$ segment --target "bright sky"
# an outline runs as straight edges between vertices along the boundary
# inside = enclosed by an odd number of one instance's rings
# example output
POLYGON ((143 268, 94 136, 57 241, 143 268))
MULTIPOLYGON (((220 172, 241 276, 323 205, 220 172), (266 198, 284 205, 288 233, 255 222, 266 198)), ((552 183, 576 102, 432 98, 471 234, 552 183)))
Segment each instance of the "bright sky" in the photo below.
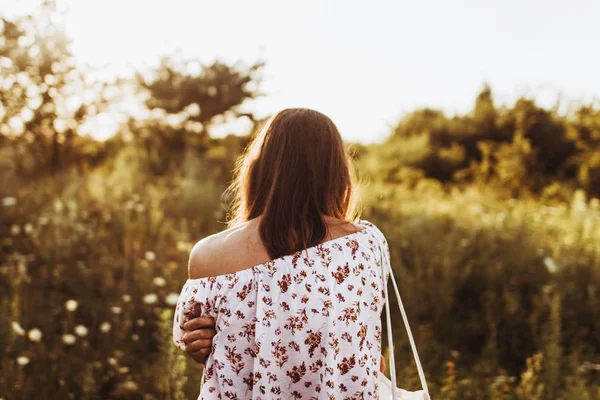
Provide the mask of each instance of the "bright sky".
POLYGON ((268 0, 213 0, 63 0, 70 6, 66 28, 74 41, 74 52, 80 61, 96 66, 105 64, 107 73, 122 74, 128 70, 155 63, 159 56, 181 49, 185 55, 209 62, 217 58, 232 62, 239 60, 250 62, 262 57, 266 62, 264 89, 268 96, 248 106, 260 116, 271 114, 284 107, 299 106, 314 108, 327 114, 333 119, 346 139, 367 142, 381 139, 402 115, 424 105, 439 108, 451 113, 468 111, 484 82, 490 83, 499 103, 510 103, 521 94, 536 97, 546 106, 554 105, 559 94, 566 101, 589 101, 600 96, 600 53, 597 48, 600 38, 600 0, 391 0, 387 1, 311 0, 298 1, 268 0))

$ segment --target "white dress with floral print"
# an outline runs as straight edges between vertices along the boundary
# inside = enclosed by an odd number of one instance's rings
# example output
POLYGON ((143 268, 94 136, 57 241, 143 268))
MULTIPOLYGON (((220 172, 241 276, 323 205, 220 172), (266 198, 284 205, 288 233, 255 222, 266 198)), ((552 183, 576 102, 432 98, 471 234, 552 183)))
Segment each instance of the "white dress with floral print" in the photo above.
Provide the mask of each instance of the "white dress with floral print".
POLYGON ((379 366, 381 350, 381 312, 385 303, 380 269, 381 251, 389 252, 385 238, 379 229, 367 220, 359 220, 358 224, 365 229, 241 271, 212 277, 187 280, 180 295, 174 317, 173 340, 182 350, 182 324, 195 316, 211 316, 217 322, 211 355, 207 358, 200 399, 377 399, 379 366), (386 248, 380 249, 375 234, 386 248))

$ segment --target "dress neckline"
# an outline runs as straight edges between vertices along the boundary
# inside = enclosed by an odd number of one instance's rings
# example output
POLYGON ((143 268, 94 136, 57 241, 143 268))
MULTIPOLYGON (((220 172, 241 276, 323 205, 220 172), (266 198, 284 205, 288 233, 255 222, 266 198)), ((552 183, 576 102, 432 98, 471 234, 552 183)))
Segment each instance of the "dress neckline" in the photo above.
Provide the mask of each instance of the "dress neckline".
POLYGON ((369 230, 370 222, 363 219, 358 219, 356 224, 363 227, 363 229, 353 232, 349 234, 325 241, 294 253, 286 255, 258 264, 246 268, 231 272, 222 274, 214 275, 208 277, 196 278, 187 278, 185 285, 192 283, 209 282, 209 281, 221 278, 232 278, 238 275, 257 272, 265 266, 274 264, 294 257, 303 252, 311 252, 320 247, 333 244, 339 241, 349 239, 359 234, 366 234, 369 230))

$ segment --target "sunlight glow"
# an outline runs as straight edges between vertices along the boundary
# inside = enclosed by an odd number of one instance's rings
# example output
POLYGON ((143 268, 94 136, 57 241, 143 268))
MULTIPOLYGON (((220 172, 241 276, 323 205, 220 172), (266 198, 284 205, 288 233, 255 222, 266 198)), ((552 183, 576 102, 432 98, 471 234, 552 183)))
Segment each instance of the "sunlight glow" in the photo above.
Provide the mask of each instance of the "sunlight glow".
POLYGON ((468 111, 473 98, 485 81, 490 84, 499 103, 511 102, 519 96, 541 97, 542 105, 553 105, 561 95, 562 100, 579 99, 588 100, 600 94, 600 80, 595 78, 600 66, 600 55, 595 49, 600 27, 594 19, 600 14, 600 1, 586 0, 568 2, 535 0, 524 2, 515 0, 488 2, 465 0, 458 3, 439 0, 374 2, 367 7, 360 1, 310 1, 293 3, 264 0, 255 1, 202 2, 191 0, 154 1, 120 0, 62 0, 68 10, 67 31, 74 41, 73 50, 80 62, 102 67, 99 73, 106 77, 131 74, 134 70, 155 64, 160 56, 180 49, 183 55, 210 62, 216 58, 229 62, 241 61, 251 62, 261 57, 267 61, 262 89, 268 95, 247 105, 259 116, 266 116, 284 107, 301 106, 315 108, 331 116, 347 139, 368 142, 381 138, 402 114, 423 106, 439 107, 450 113, 468 111))

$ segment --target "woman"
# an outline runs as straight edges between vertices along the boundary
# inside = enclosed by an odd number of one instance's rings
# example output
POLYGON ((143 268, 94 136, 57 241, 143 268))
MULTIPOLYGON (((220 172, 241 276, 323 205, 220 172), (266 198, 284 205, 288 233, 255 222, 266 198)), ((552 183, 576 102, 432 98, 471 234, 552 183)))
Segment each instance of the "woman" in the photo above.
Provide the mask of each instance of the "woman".
POLYGON ((253 141, 238 166, 232 187, 236 203, 229 229, 201 240, 192 249, 189 260, 189 278, 182 289, 174 319, 174 343, 202 362, 212 334, 197 323, 208 321, 197 317, 214 318, 214 333, 211 350, 207 357, 200 399, 263 399, 378 399, 378 377, 381 361, 381 311, 385 302, 379 261, 384 251, 389 258, 387 243, 380 230, 368 221, 355 218, 355 188, 350 161, 337 128, 327 116, 309 109, 286 109, 275 115, 253 141))

